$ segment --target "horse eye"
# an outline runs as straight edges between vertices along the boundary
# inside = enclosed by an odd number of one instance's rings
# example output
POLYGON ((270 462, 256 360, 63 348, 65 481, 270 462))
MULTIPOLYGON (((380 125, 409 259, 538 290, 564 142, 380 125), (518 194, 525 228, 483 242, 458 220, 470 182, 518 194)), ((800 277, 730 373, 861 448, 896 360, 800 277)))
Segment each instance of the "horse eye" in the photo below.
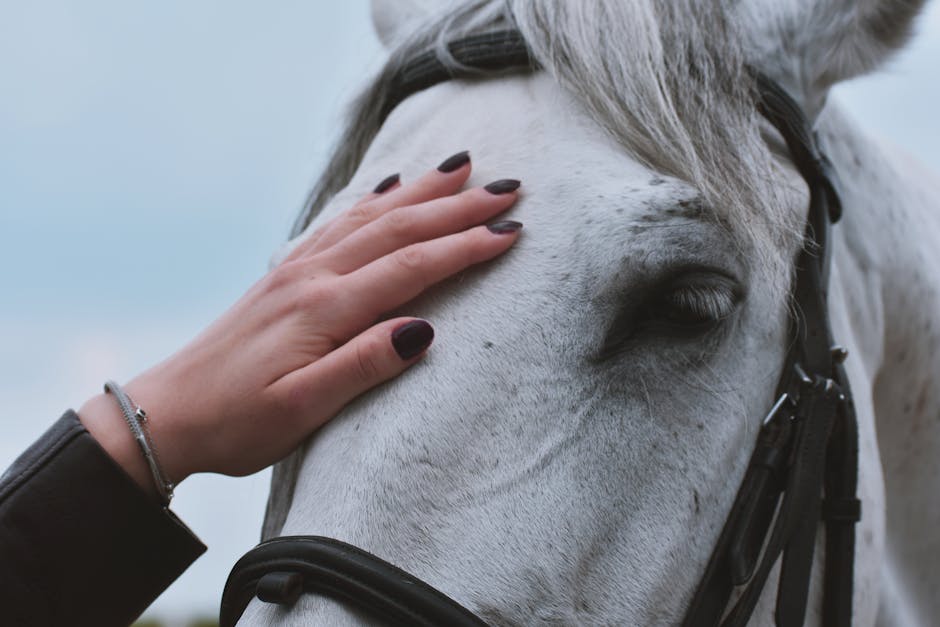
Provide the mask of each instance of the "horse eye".
POLYGON ((742 299, 744 291, 740 284, 726 274, 716 271, 698 269, 664 280, 646 290, 642 305, 623 308, 614 319, 605 336, 600 349, 592 358, 597 363, 618 357, 645 337, 657 336, 682 340, 691 340, 699 337, 714 329, 723 321, 731 317, 742 299))
POLYGON ((645 322, 653 325, 662 324, 683 329, 687 331, 705 331, 728 317, 733 313, 741 298, 740 289, 732 279, 720 274, 695 272, 681 277, 673 281, 650 300, 645 315, 645 322))

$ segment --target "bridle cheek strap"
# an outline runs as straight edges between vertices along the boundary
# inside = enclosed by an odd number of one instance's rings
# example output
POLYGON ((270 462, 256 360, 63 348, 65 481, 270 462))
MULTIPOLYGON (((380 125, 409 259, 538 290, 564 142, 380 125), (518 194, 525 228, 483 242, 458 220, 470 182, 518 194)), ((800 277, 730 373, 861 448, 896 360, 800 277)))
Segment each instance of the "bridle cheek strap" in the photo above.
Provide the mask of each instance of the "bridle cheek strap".
POLYGON ((792 299, 799 310, 791 329, 791 346, 777 394, 779 400, 766 418, 739 492, 683 623, 684 627, 743 626, 748 622, 774 564, 782 556, 775 615, 778 627, 795 627, 804 623, 819 520, 826 522, 826 546, 822 624, 833 627, 851 626, 854 570, 854 527, 862 512, 856 495, 858 459, 857 421, 844 368, 845 351, 834 344, 829 323, 827 297, 831 223, 839 218, 841 209, 828 163, 818 149, 815 137, 799 107, 777 84, 758 76, 762 112, 784 136, 794 162, 810 187, 811 198, 803 249, 798 259, 792 299), (734 591, 738 592, 737 601, 729 607, 734 591))

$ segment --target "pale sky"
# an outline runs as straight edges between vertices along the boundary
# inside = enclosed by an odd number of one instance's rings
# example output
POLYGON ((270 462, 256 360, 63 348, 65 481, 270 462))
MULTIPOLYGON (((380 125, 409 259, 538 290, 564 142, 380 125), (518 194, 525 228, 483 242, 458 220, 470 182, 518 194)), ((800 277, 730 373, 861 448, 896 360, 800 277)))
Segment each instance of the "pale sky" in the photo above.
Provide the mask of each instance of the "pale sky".
MULTIPOLYGON (((371 28, 366 0, 339 3, 288 1, 269 3, 217 0, 129 3, 115 0, 0 2, 0 319, 0 467, 4 468, 66 408, 78 406, 108 378, 123 380, 171 353, 220 313, 265 271, 268 257, 282 241, 334 138, 343 105, 380 62, 383 54, 371 28)), ((197 612, 215 616, 223 583, 234 561, 257 542, 269 474, 242 479, 200 475, 181 486, 173 508, 211 548, 151 609, 153 615, 174 618, 197 612)), ((940 173, 940 146, 936 113, 940 103, 940 4, 933 2, 915 43, 878 76, 838 88, 837 96, 865 126, 903 146, 940 173)))

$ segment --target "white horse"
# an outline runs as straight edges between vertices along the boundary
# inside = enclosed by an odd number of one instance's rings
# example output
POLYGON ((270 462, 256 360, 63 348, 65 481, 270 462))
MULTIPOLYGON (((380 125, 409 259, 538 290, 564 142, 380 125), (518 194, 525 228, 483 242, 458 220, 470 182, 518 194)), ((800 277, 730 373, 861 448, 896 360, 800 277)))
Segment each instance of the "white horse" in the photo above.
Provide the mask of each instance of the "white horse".
MULTIPOLYGON (((314 226, 344 208, 391 171, 410 179, 453 152, 472 149, 475 185, 506 176, 523 179, 523 198, 508 216, 526 223, 523 238, 506 256, 441 286, 405 309, 433 321, 439 338, 426 361, 350 406, 276 470, 264 535, 324 534, 355 544, 419 576, 495 625, 680 623, 730 509, 779 376, 787 342, 789 290, 806 214, 807 191, 777 133, 754 109, 746 66, 756 67, 783 85, 811 116, 843 185, 844 218, 835 228, 830 308, 835 337, 851 351, 847 364, 859 417, 863 519, 858 526, 854 612, 856 625, 940 624, 940 387, 931 383, 940 371, 940 186, 916 165, 867 138, 826 96, 833 83, 873 69, 904 42, 921 3, 915 0, 743 0, 737 3, 645 0, 373 0, 378 35, 392 50, 388 66, 354 109, 353 124, 313 200, 314 226), (421 50, 460 36, 510 26, 520 29, 544 71, 440 84, 410 97, 378 128, 377 113, 392 73, 421 50)), ((306 594, 291 609, 252 601, 241 624, 334 625, 373 624, 368 618, 325 598, 306 594)), ((815 565, 807 624, 820 624, 820 563, 815 565)), ((772 624, 773 575, 754 615, 754 624, 772 624)))

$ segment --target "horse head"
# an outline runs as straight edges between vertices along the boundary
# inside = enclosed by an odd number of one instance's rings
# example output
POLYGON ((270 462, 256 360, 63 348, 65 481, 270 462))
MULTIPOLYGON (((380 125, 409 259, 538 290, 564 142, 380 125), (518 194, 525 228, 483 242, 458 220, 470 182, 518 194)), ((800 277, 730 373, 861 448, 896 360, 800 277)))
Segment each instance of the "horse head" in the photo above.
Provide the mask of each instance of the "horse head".
MULTIPOLYGON (((795 260, 802 250, 808 191, 779 132, 757 111, 755 69, 785 87, 813 120, 821 115, 831 84, 872 68, 903 42, 920 2, 867 1, 862 3, 750 0, 730 9, 709 2, 373 1, 374 22, 390 53, 388 65, 355 105, 349 129, 298 225, 297 234, 334 215, 391 170, 411 178, 453 152, 472 150, 474 184, 508 176, 523 180, 522 199, 507 217, 525 222, 525 235, 507 256, 463 274, 409 304, 403 312, 432 320, 439 339, 424 362, 349 406, 276 469, 264 535, 318 534, 353 543, 419 576, 493 624, 677 624, 687 608, 728 514, 763 420, 773 403, 789 344, 795 260), (471 34, 518 28, 540 70, 528 72, 479 71, 477 76, 433 85, 397 103, 391 91, 403 66, 428 50, 456 68, 448 43, 471 34)), ((870 319, 854 310, 852 290, 835 285, 830 302, 835 330, 852 355, 846 365, 857 400, 863 451, 874 447, 873 356, 870 319)), ((863 533, 872 540, 858 559, 856 618, 873 621, 880 554, 885 528, 878 460, 862 463, 863 533)), ((370 624, 371 619, 332 600, 304 595, 291 609, 253 602, 242 619, 252 624, 288 618, 300 624, 370 624)), ((759 617, 772 613, 772 598, 758 606, 759 617)), ((835 282, 846 276, 836 261, 835 282)))

